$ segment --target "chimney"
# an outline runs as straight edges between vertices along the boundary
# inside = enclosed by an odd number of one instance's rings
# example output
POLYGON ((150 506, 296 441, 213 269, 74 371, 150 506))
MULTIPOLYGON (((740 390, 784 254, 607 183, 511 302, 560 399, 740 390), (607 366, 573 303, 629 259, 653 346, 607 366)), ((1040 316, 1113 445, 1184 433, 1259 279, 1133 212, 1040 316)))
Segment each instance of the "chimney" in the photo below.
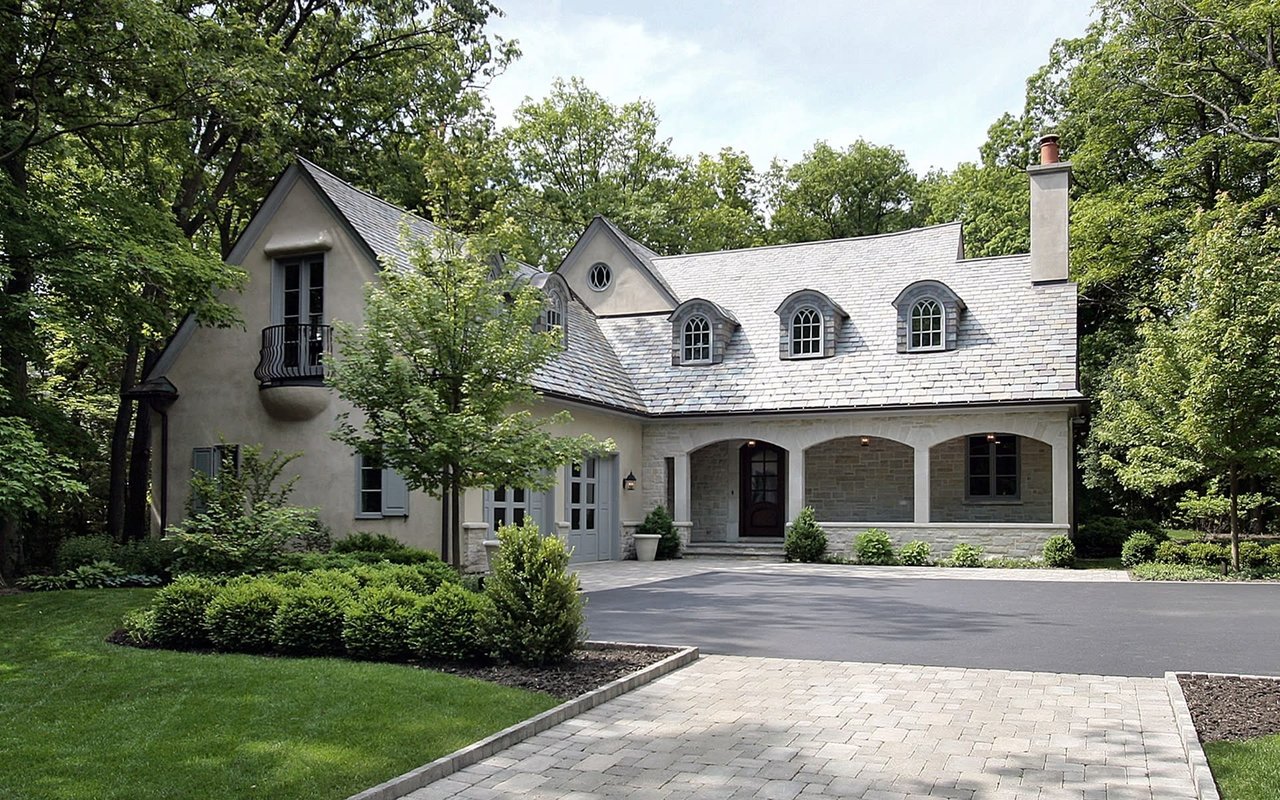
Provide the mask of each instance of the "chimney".
POLYGON ((1054 134, 1046 134, 1040 138, 1040 164, 1029 166, 1027 170, 1030 178, 1031 283, 1048 283, 1068 280, 1068 199, 1071 167, 1070 162, 1059 162, 1059 137, 1054 134))

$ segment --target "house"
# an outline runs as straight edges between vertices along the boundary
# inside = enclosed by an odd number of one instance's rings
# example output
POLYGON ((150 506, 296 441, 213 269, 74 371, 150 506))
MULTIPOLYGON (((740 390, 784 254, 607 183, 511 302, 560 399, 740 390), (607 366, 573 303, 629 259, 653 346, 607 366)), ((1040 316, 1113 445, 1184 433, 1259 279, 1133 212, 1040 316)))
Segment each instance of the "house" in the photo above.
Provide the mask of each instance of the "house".
MULTIPOLYGON (((776 540, 804 506, 812 506, 837 548, 870 526, 887 530, 897 544, 922 538, 944 553, 957 541, 981 545, 990 555, 1035 556, 1047 537, 1071 531, 1074 423, 1086 404, 1077 387, 1076 286, 1067 279, 1067 210, 1070 166, 1057 160, 1056 137, 1044 137, 1041 164, 1030 167, 1032 253, 967 260, 958 222, 880 236, 662 257, 597 216, 554 273, 521 266, 518 273, 547 294, 546 323, 564 327, 565 349, 534 380, 544 411, 568 409, 574 420, 563 431, 613 439, 616 454, 565 466, 549 493, 509 487, 467 492, 463 505, 465 559, 479 565, 491 527, 528 516, 567 539, 578 561, 626 558, 634 525, 655 505, 668 505, 685 541, 733 544, 776 540)), ((430 223, 343 182, 301 158, 282 175, 228 258, 250 275, 238 304, 246 329, 219 330, 184 322, 138 391, 149 396, 165 431, 155 470, 156 520, 177 522, 189 496, 192 470, 217 470, 222 441, 303 453, 294 502, 322 507, 324 521, 338 534, 357 529, 386 533, 415 546, 439 549, 440 502, 407 487, 396 473, 366 463, 328 435, 344 405, 323 383, 321 362, 334 320, 360 321, 365 284, 406 261, 400 242, 402 223, 417 237, 437 233, 430 223)))

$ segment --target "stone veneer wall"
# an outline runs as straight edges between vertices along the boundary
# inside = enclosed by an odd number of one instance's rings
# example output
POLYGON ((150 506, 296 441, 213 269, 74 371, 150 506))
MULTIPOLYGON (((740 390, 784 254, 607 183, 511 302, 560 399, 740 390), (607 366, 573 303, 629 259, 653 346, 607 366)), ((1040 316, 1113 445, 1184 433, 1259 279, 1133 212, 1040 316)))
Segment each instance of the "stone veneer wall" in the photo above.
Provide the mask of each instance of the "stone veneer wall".
POLYGON ((1048 523, 1052 521, 1052 466, 1050 445, 1022 436, 1019 442, 1020 464, 1020 500, 1005 502, 966 501, 965 488, 967 441, 963 436, 934 446, 930 453, 930 521, 937 523, 969 522, 976 523, 1048 523))
POLYGON ((831 523, 823 521, 822 525, 828 536, 828 553, 852 557, 852 543, 857 535, 870 528, 877 528, 888 533, 896 550, 909 541, 920 540, 930 543, 933 559, 946 558, 957 543, 965 543, 981 547, 986 557, 1037 558, 1041 556, 1044 542, 1053 535, 1070 535, 1070 525, 1028 523, 1022 524, 968 524, 964 523, 942 524, 889 523, 875 524, 831 523))
POLYGON ((909 446, 890 440, 875 438, 864 448, 858 436, 829 441, 809 448, 805 454, 805 504, 812 506, 819 520, 911 522, 914 514, 914 452, 909 446))
POLYGON ((732 532, 736 537, 738 518, 739 450, 741 443, 737 441, 724 441, 709 445, 691 454, 690 459, 691 492, 690 509, 692 520, 691 540, 696 542, 707 541, 721 542, 730 540, 732 532))

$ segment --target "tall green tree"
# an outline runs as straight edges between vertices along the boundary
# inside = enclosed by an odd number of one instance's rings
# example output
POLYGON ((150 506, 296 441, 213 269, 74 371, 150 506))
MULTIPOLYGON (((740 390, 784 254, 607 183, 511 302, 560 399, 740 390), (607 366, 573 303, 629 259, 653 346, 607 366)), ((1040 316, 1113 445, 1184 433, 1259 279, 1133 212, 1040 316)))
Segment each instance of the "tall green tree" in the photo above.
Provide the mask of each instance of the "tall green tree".
POLYGON ((892 147, 879 146, 860 139, 842 151, 821 140, 792 166, 775 160, 768 174, 772 214, 769 234, 771 241, 779 243, 801 242, 887 233, 903 230, 917 224, 919 216, 913 206, 918 181, 903 152, 892 147))
POLYGON ((726 147, 714 155, 702 154, 683 165, 670 201, 675 222, 674 252, 702 252, 750 247, 765 244, 765 226, 762 210, 762 190, 761 179, 754 169, 746 153, 726 147))
POLYGON ((465 488, 512 486, 547 488, 554 483, 554 469, 590 453, 612 449, 612 442, 555 435, 549 427, 569 421, 568 412, 539 417, 529 410, 538 400, 530 382, 536 370, 559 352, 559 331, 536 328, 545 300, 539 290, 516 280, 510 267, 496 268, 457 239, 443 238, 436 242, 411 242, 409 271, 384 270, 381 282, 367 288, 364 322, 358 327, 336 326, 337 357, 326 367, 326 381, 359 410, 359 419, 343 416, 334 437, 400 473, 408 485, 443 499, 449 523, 443 529, 442 555, 460 564, 460 496, 465 488))
POLYGON ((1239 570, 1240 498, 1245 479, 1274 473, 1280 465, 1280 225, 1272 212, 1261 215, 1258 210, 1223 199, 1215 211, 1200 216, 1191 240, 1179 255, 1184 276, 1169 285, 1166 302, 1174 312, 1170 318, 1151 321, 1141 328, 1141 347, 1132 359, 1113 371, 1100 397, 1101 409, 1094 429, 1103 462, 1127 488, 1148 493, 1220 480, 1230 501, 1232 564, 1239 570))

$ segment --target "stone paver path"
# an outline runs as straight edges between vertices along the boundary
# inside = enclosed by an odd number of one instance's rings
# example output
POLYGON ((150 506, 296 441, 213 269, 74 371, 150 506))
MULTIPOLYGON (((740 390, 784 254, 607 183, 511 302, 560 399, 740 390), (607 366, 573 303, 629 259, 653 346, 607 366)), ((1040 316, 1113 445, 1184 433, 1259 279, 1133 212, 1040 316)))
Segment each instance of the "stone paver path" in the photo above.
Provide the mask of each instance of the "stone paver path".
POLYGON ((414 800, 521 798, 650 798, 660 800, 855 798, 898 800, 927 797, 960 800, 1189 800, 1194 794, 1163 680, 987 670, 713 656, 603 705, 408 796, 414 800))

